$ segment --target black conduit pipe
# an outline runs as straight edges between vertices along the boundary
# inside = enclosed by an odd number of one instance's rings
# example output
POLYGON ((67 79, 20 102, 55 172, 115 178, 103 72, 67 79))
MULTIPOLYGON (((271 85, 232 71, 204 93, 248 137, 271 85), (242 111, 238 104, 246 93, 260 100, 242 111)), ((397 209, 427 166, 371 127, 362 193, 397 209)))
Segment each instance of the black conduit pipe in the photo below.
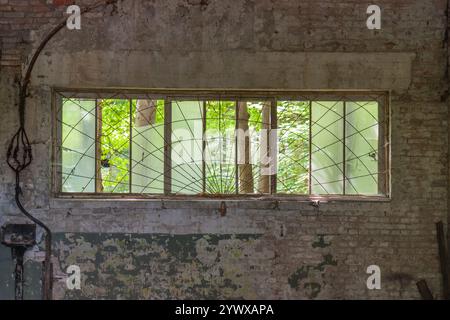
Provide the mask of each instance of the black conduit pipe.
MULTIPOLYGON (((45 258, 44 267, 43 292, 43 300, 52 300, 52 267, 51 262, 52 240, 52 234, 50 229, 41 221, 29 213, 22 204, 20 197, 22 194, 22 190, 20 186, 20 173, 29 166, 33 160, 31 144, 26 133, 25 126, 25 118, 26 100, 28 92, 28 86, 34 66, 40 54, 50 40, 62 29, 67 25, 66 19, 64 19, 47 34, 38 47, 32 57, 28 66, 24 77, 20 84, 19 93, 19 104, 18 108, 19 114, 19 128, 11 140, 7 152, 7 161, 8 165, 15 173, 15 201, 20 211, 29 219, 42 228, 45 232, 45 258)), ((117 3, 120 0, 104 0, 96 3, 81 10, 80 14, 82 15, 90 11, 99 7, 117 3)))

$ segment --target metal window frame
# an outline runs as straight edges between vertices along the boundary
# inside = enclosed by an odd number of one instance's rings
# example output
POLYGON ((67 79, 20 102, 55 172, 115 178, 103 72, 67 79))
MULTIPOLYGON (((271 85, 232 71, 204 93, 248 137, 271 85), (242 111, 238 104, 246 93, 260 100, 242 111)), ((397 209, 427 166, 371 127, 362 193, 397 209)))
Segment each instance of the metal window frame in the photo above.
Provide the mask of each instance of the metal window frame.
MULTIPOLYGON (((183 200, 192 199, 239 199, 302 200, 321 199, 330 200, 369 201, 385 201, 391 199, 391 151, 390 92, 385 90, 296 90, 252 89, 241 90, 231 89, 156 89, 106 88, 64 88, 54 87, 52 91, 52 151, 52 195, 57 198, 106 199, 179 199, 183 200), (198 101, 204 100, 227 101, 247 101, 255 100, 260 101, 271 101, 271 130, 277 129, 277 101, 296 100, 308 101, 311 109, 312 101, 344 101, 344 102, 365 100, 378 102, 380 114, 384 118, 378 123, 384 123, 380 127, 379 152, 383 159, 378 161, 384 172, 380 172, 378 177, 379 195, 356 195, 336 194, 316 196, 311 194, 311 169, 309 169, 309 194, 286 194, 276 193, 276 174, 270 177, 270 194, 217 194, 183 195, 171 194, 171 142, 171 101, 177 98, 184 100, 194 99, 198 101), (127 193, 81 192, 72 193, 62 192, 61 169, 62 160, 61 143, 62 125, 58 120, 62 115, 62 100, 63 96, 73 98, 98 99, 105 98, 123 99, 130 100, 130 109, 132 109, 131 99, 147 99, 164 100, 164 137, 165 141, 164 152, 164 194, 127 193)), ((345 174, 343 180, 344 188, 347 178, 345 174)), ((310 118, 309 130, 311 135, 311 120, 310 118)), ((311 158, 311 147, 310 145, 309 157, 311 158)), ((130 111, 130 125, 132 115, 130 111)), ((343 145, 345 153, 345 140, 343 145)))

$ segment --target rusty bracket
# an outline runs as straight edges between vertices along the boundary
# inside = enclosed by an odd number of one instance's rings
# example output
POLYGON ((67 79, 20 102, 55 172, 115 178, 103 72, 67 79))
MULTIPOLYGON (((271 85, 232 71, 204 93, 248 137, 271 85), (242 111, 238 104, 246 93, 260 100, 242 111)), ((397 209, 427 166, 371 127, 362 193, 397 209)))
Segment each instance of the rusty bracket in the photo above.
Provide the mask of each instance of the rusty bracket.
POLYGON ((218 210, 222 217, 226 216, 227 211, 227 207, 225 201, 222 201, 218 210))

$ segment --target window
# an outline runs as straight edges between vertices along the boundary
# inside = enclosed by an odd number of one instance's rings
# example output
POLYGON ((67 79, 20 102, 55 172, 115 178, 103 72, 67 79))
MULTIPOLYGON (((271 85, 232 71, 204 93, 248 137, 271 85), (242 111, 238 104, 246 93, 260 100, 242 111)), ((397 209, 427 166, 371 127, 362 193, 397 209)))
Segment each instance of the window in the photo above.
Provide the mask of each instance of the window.
POLYGON ((252 195, 291 196, 296 195, 389 196, 389 119, 388 94, 384 92, 354 92, 234 91, 152 90, 145 92, 126 90, 111 93, 104 90, 94 92, 55 92, 55 150, 56 164, 54 174, 57 194, 82 194, 168 196, 185 195, 222 196, 252 195))

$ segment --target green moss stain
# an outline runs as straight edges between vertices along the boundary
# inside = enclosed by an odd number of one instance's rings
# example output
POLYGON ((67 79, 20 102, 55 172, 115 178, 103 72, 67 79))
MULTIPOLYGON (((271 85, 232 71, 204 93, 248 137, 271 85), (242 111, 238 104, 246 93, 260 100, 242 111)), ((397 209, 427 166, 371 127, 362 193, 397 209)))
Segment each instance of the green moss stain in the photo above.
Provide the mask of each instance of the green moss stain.
POLYGON ((338 266, 338 261, 330 254, 325 254, 322 261, 316 265, 304 265, 299 268, 288 277, 288 283, 291 288, 297 290, 303 289, 305 294, 309 299, 313 299, 317 298, 320 293, 322 289, 326 284, 325 281, 323 281, 327 266, 338 266))
POLYGON ((311 267, 309 266, 303 266, 298 269, 288 278, 288 282, 292 289, 298 289, 299 287, 299 285, 302 280, 307 278, 311 267))
POLYGON ((315 267, 315 269, 320 271, 324 271, 326 266, 337 266, 338 263, 337 260, 335 260, 331 254, 327 254, 323 256, 323 261, 315 267))
POLYGON ((163 247, 167 248, 169 254, 172 255, 181 261, 187 261, 191 260, 196 257, 196 243, 200 238, 197 236, 181 235, 179 236, 172 236, 167 238, 161 243, 163 247))
POLYGON ((325 248, 331 246, 331 241, 328 241, 328 243, 325 239, 325 235, 321 234, 319 235, 317 235, 317 237, 316 241, 313 242, 312 245, 313 248, 325 248))
POLYGON ((317 297, 321 291, 321 284, 314 282, 304 283, 304 288, 308 297, 311 299, 313 299, 317 298, 317 297))

